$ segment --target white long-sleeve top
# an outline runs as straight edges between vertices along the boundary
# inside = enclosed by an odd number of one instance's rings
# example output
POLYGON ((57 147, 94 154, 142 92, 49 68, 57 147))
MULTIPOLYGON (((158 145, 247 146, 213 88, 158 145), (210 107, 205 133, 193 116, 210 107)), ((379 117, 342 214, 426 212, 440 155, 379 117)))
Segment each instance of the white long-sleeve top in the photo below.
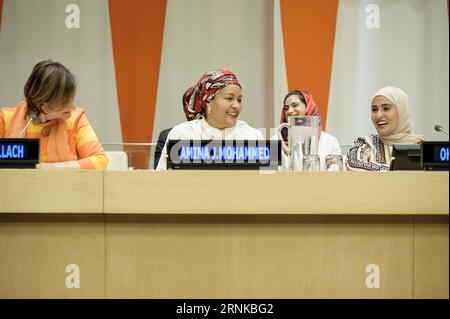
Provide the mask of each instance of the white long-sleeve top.
POLYGON ((169 133, 165 144, 156 170, 167 170, 167 144, 169 140, 186 139, 198 140, 202 139, 207 140, 264 140, 264 137, 260 131, 248 125, 246 122, 238 120, 235 126, 221 130, 213 127, 203 118, 185 122, 184 122, 173 127, 169 133))

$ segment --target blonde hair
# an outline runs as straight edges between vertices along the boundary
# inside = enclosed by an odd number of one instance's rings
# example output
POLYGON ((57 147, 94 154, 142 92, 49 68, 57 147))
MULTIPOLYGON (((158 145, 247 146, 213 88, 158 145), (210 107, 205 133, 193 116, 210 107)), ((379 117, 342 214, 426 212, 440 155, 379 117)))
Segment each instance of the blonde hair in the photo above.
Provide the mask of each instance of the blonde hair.
POLYGON ((51 59, 42 61, 35 65, 24 87, 24 95, 27 102, 28 109, 37 113, 45 113, 42 109, 42 104, 47 103, 53 110, 58 111, 67 105, 74 96, 76 89, 76 83, 74 75, 65 67, 61 63, 51 61, 51 59))

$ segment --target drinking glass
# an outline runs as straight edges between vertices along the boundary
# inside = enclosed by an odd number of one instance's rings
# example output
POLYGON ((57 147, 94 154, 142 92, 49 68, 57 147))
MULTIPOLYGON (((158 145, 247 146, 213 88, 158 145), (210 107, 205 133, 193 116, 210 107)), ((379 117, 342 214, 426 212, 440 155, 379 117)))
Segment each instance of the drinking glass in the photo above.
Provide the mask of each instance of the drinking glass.
POLYGON ((326 168, 327 171, 343 171, 343 159, 342 155, 327 155, 325 160, 326 168))
POLYGON ((319 155, 305 155, 303 158, 303 171, 320 171, 320 159, 319 155))

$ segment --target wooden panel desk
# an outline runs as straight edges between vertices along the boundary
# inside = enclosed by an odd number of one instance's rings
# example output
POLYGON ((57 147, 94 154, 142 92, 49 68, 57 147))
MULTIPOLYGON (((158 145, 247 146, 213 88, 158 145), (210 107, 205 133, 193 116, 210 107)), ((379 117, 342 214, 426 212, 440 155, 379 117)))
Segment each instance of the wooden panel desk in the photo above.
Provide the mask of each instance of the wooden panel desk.
MULTIPOLYGON (((0 172, 0 179, 6 177, 21 180, 37 187, 55 174, 61 174, 60 179, 77 181, 87 175, 92 182, 100 174, 101 215, 96 211, 89 214, 82 202, 78 214, 73 215, 74 207, 61 208, 60 214, 27 214, 21 203, 7 205, 9 214, 0 214, 0 297, 52 297, 161 298, 348 298, 448 298, 448 172, 330 173, 289 173, 261 174, 257 172, 181 171, 160 172, 148 171, 120 172, 49 172, 11 170, 0 172), (80 264, 81 286, 78 290, 64 287, 65 272, 63 266, 69 263, 80 264), (372 264, 380 266, 380 288, 366 288, 366 267, 372 264)), ((23 192, 18 181, 11 186, 2 185, 0 196, 23 192)), ((52 200, 54 196, 50 192, 41 194, 43 202, 52 200)))
POLYGON ((105 281, 103 276, 105 265, 105 227, 103 209, 103 172, 74 171, 0 170, 0 298, 104 298, 105 281), (68 289, 65 284, 66 277, 71 274, 66 272, 66 267, 73 264, 79 265, 81 277, 80 289, 68 289))

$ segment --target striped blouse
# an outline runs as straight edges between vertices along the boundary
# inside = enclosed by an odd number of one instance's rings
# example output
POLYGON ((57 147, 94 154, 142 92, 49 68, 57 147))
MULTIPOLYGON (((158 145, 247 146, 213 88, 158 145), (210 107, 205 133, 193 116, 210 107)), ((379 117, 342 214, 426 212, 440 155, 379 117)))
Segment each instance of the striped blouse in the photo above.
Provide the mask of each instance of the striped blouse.
POLYGON ((388 171, 391 161, 392 147, 384 144, 378 135, 369 135, 371 136, 360 137, 355 140, 354 144, 347 154, 347 166, 348 170, 384 171, 388 171))
MULTIPOLYGON (((50 131, 58 129, 58 125, 66 125, 68 149, 71 154, 67 154, 66 158, 77 161, 82 169, 105 169, 108 161, 103 149, 82 108, 75 108, 71 113, 70 119, 63 121, 54 120, 41 124, 30 124, 24 136, 28 138, 40 138, 40 162, 56 162, 48 160, 48 148, 50 131)), ((19 137, 10 132, 17 132, 17 128, 11 126, 20 124, 14 124, 13 118, 16 112, 20 112, 26 106, 26 102, 21 102, 17 107, 11 108, 0 108, 0 137, 19 137)), ((28 115, 25 115, 20 128, 23 128, 29 119, 28 115)))

